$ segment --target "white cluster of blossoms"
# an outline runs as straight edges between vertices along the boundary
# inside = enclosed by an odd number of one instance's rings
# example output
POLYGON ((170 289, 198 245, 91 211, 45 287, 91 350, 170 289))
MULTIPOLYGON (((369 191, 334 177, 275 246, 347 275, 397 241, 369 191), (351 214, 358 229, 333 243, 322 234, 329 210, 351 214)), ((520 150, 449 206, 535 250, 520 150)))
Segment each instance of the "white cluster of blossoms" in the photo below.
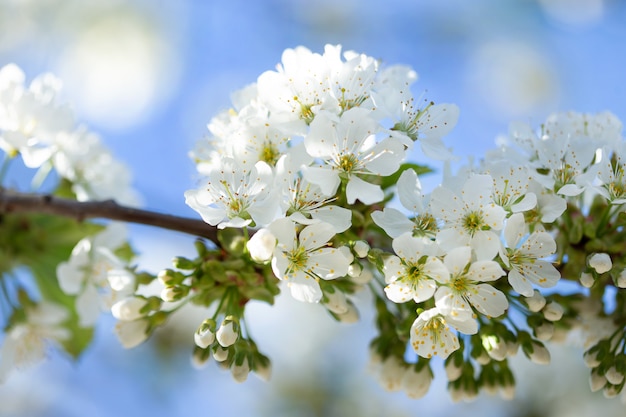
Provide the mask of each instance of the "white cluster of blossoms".
MULTIPOLYGON (((271 369, 269 358, 260 352, 247 327, 244 309, 251 300, 273 303, 282 282, 296 300, 320 304, 338 321, 349 323, 359 320, 352 296, 364 287, 371 291, 377 335, 370 344, 372 370, 386 390, 402 390, 415 399, 426 394, 434 376, 431 359, 438 356, 443 362, 452 399, 474 399, 481 390, 511 398, 516 384, 507 359, 521 351, 534 363, 549 364, 550 354, 543 342, 564 340, 573 328, 583 333, 586 365, 591 369, 591 389, 626 399, 626 250, 624 232, 626 225, 626 152, 621 123, 612 113, 584 114, 571 112, 551 115, 538 129, 517 122, 482 161, 446 171, 440 185, 427 193, 417 176, 425 167, 405 161, 416 141, 427 158, 449 161, 453 155, 441 140, 456 124, 460 112, 454 104, 417 103, 410 90, 418 75, 406 66, 385 67, 374 58, 327 44, 322 55, 301 47, 286 50, 277 69, 260 74, 256 82, 233 94, 233 108, 214 117, 208 126, 211 135, 190 152, 203 178, 197 188, 185 191, 185 202, 215 229, 215 242, 196 241, 196 258, 174 257, 173 266, 155 275, 137 272, 127 264, 131 255, 118 223, 79 241, 68 260, 56 260, 59 289, 68 314, 51 314, 49 323, 41 317, 28 295, 7 324, 8 358, 20 356, 17 340, 51 338, 68 346, 77 341, 76 354, 83 349, 90 335, 76 336, 77 328, 92 327, 100 311, 109 309, 118 321, 116 332, 124 347, 138 346, 188 302, 206 308, 208 316, 193 333, 193 361, 198 367, 212 358, 241 382, 252 372, 266 379, 271 369), (579 291, 542 290, 556 286, 563 278, 580 284, 579 291), (161 293, 148 297, 141 287, 159 280, 161 293), (58 324, 73 321, 66 330, 58 324)), ((58 103, 59 82, 50 75, 37 78, 27 89, 22 72, 11 64, 0 70, 0 148, 11 158, 21 155, 26 165, 45 172, 53 167, 79 200, 116 197, 125 203, 133 199, 125 169, 114 161, 95 135, 76 125, 69 110, 58 103)), ((14 266, 11 259, 0 257, 0 267, 10 271, 14 266)), ((0 227, 13 232, 10 213, 0 227)), ((40 254, 25 251, 20 255, 29 261, 40 254)), ((0 239, 0 247, 12 247, 11 239, 0 239)))
POLYGON ((95 235, 81 239, 73 249, 69 260, 60 263, 57 267, 56 273, 60 287, 66 294, 76 296, 76 310, 79 317, 79 324, 84 327, 94 326, 102 312, 111 310, 112 306, 120 300, 132 294, 137 286, 134 274, 128 269, 127 262, 116 255, 115 251, 123 247, 126 243, 126 226, 121 223, 111 223, 101 232, 95 235))
POLYGON ((288 282, 293 296, 301 301, 318 302, 324 297, 318 280, 329 280, 355 273, 353 254, 347 246, 335 246, 332 239, 352 226, 352 206, 357 200, 370 206, 386 198, 378 180, 397 171, 417 138, 424 152, 432 156, 449 155, 440 138, 456 124, 459 109, 453 105, 429 105, 419 109, 411 94, 410 85, 418 77, 410 68, 397 66, 382 69, 378 60, 352 51, 341 54, 341 47, 327 45, 323 54, 314 53, 303 47, 286 50, 276 71, 266 71, 252 84, 233 96, 234 108, 215 117, 208 126, 212 136, 209 141, 203 141, 192 154, 200 172, 209 178, 198 187, 185 193, 187 204, 199 213, 206 222, 219 228, 252 226, 261 229, 248 244, 248 249, 259 262, 270 261, 277 277, 288 282))
POLYGON ((137 194, 130 185, 130 173, 126 166, 114 158, 110 152, 102 143, 99 137, 84 126, 77 123, 72 110, 60 100, 62 81, 48 73, 37 76, 27 87, 23 71, 13 63, 0 68, 0 147, 10 159, 20 155, 27 167, 38 169, 43 178, 52 168, 61 177, 71 182, 71 190, 79 201, 114 199, 121 203, 135 205, 139 202, 137 194))
MULTIPOLYGON (((26 213, 17 213, 25 229, 32 230, 32 238, 42 240, 32 245, 33 251, 13 252, 11 247, 3 247, 1 251, 30 267, 27 261, 39 257, 46 268, 32 268, 53 278, 56 272, 58 281, 33 294, 23 289, 19 280, 10 281, 1 276, 3 308, 12 313, 5 324, 7 332, 1 355, 0 373, 2 378, 14 365, 25 365, 43 357, 44 340, 54 341, 65 348, 72 356, 77 356, 86 345, 91 336, 90 332, 102 312, 110 311, 116 301, 134 293, 137 285, 135 275, 128 265, 130 253, 126 240, 126 226, 121 223, 112 223, 99 233, 81 239, 81 232, 95 229, 47 219, 37 220, 26 213), (52 242, 47 237, 55 233, 68 233, 61 236, 51 236, 52 242), (15 301, 13 293, 21 294, 21 299, 15 301), (48 253, 41 248, 56 248, 48 253), (32 296, 43 299, 35 303, 32 296), (70 254, 69 249, 77 242, 70 254), (70 256, 65 261, 61 256, 70 256)), ((10 163, 20 157, 26 167, 38 170, 32 181, 32 189, 39 191, 50 173, 54 171, 54 179, 45 185, 51 194, 74 198, 78 201, 114 199, 121 204, 138 205, 139 196, 131 186, 130 170, 115 158, 96 134, 77 122, 72 109, 61 100, 61 81, 49 73, 38 76, 27 86, 24 72, 14 63, 0 68, 0 149, 5 154, 0 166, 0 189, 7 183, 6 176, 10 163)), ((2 273, 10 273, 11 264, 2 264, 2 273)), ((13 230, 9 230, 10 239, 21 239, 13 230)))

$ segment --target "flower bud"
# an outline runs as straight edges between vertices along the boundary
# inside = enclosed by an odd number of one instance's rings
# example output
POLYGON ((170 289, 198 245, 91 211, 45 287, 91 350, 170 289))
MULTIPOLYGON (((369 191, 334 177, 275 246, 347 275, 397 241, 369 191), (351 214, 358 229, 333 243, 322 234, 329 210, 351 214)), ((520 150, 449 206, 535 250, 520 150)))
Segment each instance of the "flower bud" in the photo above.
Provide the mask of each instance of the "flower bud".
POLYGON ((212 344, 215 340, 215 330, 216 324, 213 319, 206 319, 198 328, 194 334, 194 341, 197 346, 203 349, 205 349, 212 344))
POLYGON ((200 348, 196 348, 193 352, 191 359, 191 363, 194 368, 199 369, 205 366, 210 358, 210 350, 200 348))
POLYGON ((607 381, 603 374, 602 376, 597 369, 593 369, 591 373, 590 374, 589 380, 590 388, 592 392, 596 392, 603 388, 606 385, 607 381))
POLYGON ((148 300, 143 297, 127 297, 115 303, 111 308, 111 313, 117 320, 130 321, 136 320, 146 315, 146 312, 142 312, 143 308, 148 305, 148 300))
POLYGON ((189 287, 185 286, 176 286, 172 287, 165 287, 161 292, 161 297, 163 301, 168 302, 175 302, 180 300, 185 297, 189 294, 189 287))
POLYGON ((545 318, 550 321, 557 321, 561 319, 563 315, 564 311, 563 307, 559 304, 553 301, 546 305, 542 311, 545 318))
POLYGON ((223 362, 227 360, 228 358, 229 353, 229 349, 221 347, 222 346, 217 346, 214 351, 213 354, 214 359, 218 362, 223 362))
POLYGON ((612 262, 610 256, 606 253, 596 253, 591 255, 588 261, 588 265, 598 273, 601 274, 609 271, 612 267, 612 262))
POLYGON ((582 272, 580 277, 579 280, 582 286, 587 288, 591 288, 595 282, 595 279, 592 274, 586 272, 582 272))
POLYGON ((137 346, 147 340, 149 333, 149 324, 148 320, 142 319, 130 321, 119 321, 115 327, 115 332, 123 347, 129 349, 137 346))
POLYGON ((255 233, 246 244, 246 246, 251 258, 258 263, 263 263, 269 261, 272 257, 273 252, 277 242, 276 237, 266 228, 262 228, 255 233))
POLYGON ((524 351, 529 359, 536 364, 545 365, 549 364, 551 358, 550 353, 545 346, 541 343, 533 340, 528 344, 523 345, 524 351))
POLYGON ((620 390, 617 386, 610 385, 606 385, 603 390, 603 394, 606 399, 610 399, 615 397, 619 394, 620 390))
POLYGON ((178 269, 185 270, 194 270, 196 269, 196 265, 193 261, 181 256, 178 256, 173 258, 172 263, 173 266, 178 269))
POLYGON ((258 354, 260 355, 255 362, 255 366, 254 371, 255 375, 265 382, 269 381, 271 374, 271 363, 269 359, 263 355, 258 354))
POLYGON ((619 288, 626 288, 626 269, 625 269, 623 270, 622 270, 615 280, 615 285, 619 288))
POLYGON ((583 356, 584 361, 585 365, 589 368, 595 368, 599 366, 601 362, 598 358, 600 351, 601 350, 597 349, 592 348, 584 353, 583 356))
POLYGON ((157 276, 158 280, 166 287, 175 286, 180 284, 185 280, 185 276, 179 272, 169 269, 164 269, 159 272, 157 276))
POLYGON ((235 381, 239 383, 244 382, 247 378, 250 372, 250 368, 246 356, 241 363, 241 364, 237 365, 236 361, 232 364, 231 371, 232 375, 235 381))
POLYGON ((553 323, 548 321, 542 321, 540 325, 536 326, 533 330, 535 336, 538 340, 545 341, 549 341, 553 337, 554 333, 555 327, 553 323))
POLYGON ((402 387, 402 381, 405 371, 404 363, 395 357, 392 356, 383 361, 378 377, 380 385, 387 391, 391 392, 400 390, 402 387))
POLYGON ((613 366, 607 370, 604 376, 610 384, 616 385, 620 385, 624 380, 624 374, 618 371, 616 367, 617 366, 613 366))
POLYGON ((505 359, 507 355, 508 351, 506 342, 500 338, 496 335, 483 335, 481 337, 483 346, 488 355, 493 359, 497 361, 501 361, 505 359))
POLYGON ((335 289, 334 292, 325 292, 324 295, 327 300, 328 301, 324 301, 324 304, 328 310, 336 314, 337 315, 341 315, 347 313, 349 309, 347 299, 344 293, 338 289, 335 289))
POLYGON ((430 387, 432 379, 432 375, 429 366, 423 366, 420 370, 416 370, 413 365, 405 370, 401 380, 401 386, 409 398, 414 399, 419 399, 426 395, 430 387))
POLYGON ((533 312, 537 312, 541 311, 546 304, 546 300, 540 292, 536 290, 534 290, 533 296, 529 297, 526 298, 526 302, 530 311, 533 312))
POLYGON ((359 258, 364 258, 368 255, 370 248, 369 244, 365 241, 364 240, 360 240, 356 242, 355 242, 353 247, 354 251, 359 258))
POLYGON ((457 364, 455 359, 454 352, 446 361, 444 367, 448 381, 452 381, 457 380, 462 374, 463 368, 462 355, 460 364, 457 364))
POLYGON ((224 347, 228 347, 232 345, 237 341, 239 334, 239 328, 238 324, 232 316, 227 316, 222 322, 219 328, 216 333, 216 337, 219 344, 224 347))
POLYGON ((361 269, 359 274, 355 276, 354 272, 350 273, 350 268, 353 268, 353 265, 359 265, 357 264, 351 264, 349 268, 349 274, 353 283, 360 285, 365 285, 372 281, 374 277, 372 272, 369 269, 360 267, 361 269))
POLYGON ((344 313, 336 316, 341 323, 352 324, 358 322, 359 318, 359 314, 358 310, 354 304, 348 301, 348 310, 344 313))
POLYGON ((349 266, 348 271, 348 275, 352 278, 358 278, 363 270, 363 267, 358 263, 353 263, 349 266))

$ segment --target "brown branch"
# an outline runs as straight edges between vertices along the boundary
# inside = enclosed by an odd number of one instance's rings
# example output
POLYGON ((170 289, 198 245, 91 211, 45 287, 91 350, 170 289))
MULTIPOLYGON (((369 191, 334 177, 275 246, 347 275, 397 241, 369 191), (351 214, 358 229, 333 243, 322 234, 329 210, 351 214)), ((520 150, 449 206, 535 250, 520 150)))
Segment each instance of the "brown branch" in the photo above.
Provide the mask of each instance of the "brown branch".
POLYGON ((113 200, 81 202, 75 200, 57 197, 46 194, 23 193, 0 188, 0 213, 21 213, 32 212, 56 215, 72 218, 81 221, 91 218, 102 218, 140 224, 148 225, 206 238, 217 243, 217 229, 201 220, 176 216, 145 210, 128 207, 120 205, 113 200))

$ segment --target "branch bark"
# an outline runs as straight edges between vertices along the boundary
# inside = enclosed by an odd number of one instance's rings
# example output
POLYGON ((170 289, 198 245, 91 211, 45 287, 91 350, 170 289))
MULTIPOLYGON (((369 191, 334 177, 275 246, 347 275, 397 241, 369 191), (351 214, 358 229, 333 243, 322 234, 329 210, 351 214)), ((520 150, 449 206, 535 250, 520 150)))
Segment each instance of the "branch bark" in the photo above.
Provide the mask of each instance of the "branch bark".
POLYGON ((7 213, 24 213, 28 212, 49 214, 73 218, 79 221, 92 218, 101 218, 147 225, 180 232, 206 238, 217 243, 217 229, 201 220, 176 216, 140 209, 120 205, 113 200, 81 202, 70 199, 62 198, 47 194, 23 193, 5 189, 0 187, 0 214, 7 213))

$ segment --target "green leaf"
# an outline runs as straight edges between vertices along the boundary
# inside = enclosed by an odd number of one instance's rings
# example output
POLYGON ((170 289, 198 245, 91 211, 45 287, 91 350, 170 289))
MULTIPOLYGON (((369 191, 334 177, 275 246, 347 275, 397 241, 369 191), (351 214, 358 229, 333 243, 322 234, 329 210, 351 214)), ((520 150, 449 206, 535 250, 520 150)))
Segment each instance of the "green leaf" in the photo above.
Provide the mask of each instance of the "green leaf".
POLYGON ((427 166, 414 163, 407 162, 402 164, 398 170, 393 174, 388 176, 382 177, 381 188, 386 189, 395 185, 403 172, 408 169, 413 169, 418 176, 427 174, 433 172, 431 168, 427 166))
POLYGON ((9 253, 12 258, 10 265, 2 265, 3 268, 9 267, 12 269, 22 265, 30 270, 37 285, 41 299, 57 304, 68 310, 69 317, 65 325, 70 332, 70 337, 61 343, 65 351, 74 358, 78 357, 91 342, 93 335, 93 328, 84 328, 80 327, 75 305, 76 297, 65 294, 60 288, 56 274, 57 265, 70 258, 72 250, 79 240, 102 230, 104 226, 93 223, 79 222, 68 218, 39 214, 10 214, 3 216, 3 221, 0 227, 2 237, 0 243, 3 253, 9 253))

